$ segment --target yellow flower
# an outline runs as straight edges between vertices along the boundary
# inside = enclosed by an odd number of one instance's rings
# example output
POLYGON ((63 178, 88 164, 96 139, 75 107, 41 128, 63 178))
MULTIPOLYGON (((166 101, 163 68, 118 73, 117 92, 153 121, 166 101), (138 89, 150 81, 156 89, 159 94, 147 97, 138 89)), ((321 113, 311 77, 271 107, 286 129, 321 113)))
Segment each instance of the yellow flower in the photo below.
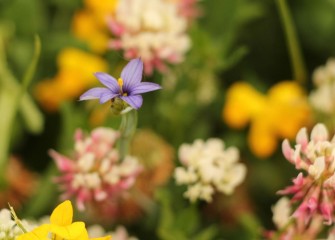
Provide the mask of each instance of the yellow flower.
POLYGON ((106 0, 102 1, 90 0, 85 0, 85 5, 87 9, 92 11, 101 23, 105 25, 106 23, 106 18, 114 14, 118 4, 118 0, 106 0))
POLYGON ((108 46, 109 36, 108 24, 108 20, 114 13, 117 6, 118 1, 114 0, 96 1, 98 0, 85 0, 85 8, 77 12, 74 16, 72 20, 72 31, 75 36, 80 39, 87 43, 92 51, 98 53, 102 53, 106 51, 108 46))
POLYGON ((299 85, 294 82, 288 81, 284 81, 275 85, 269 90, 268 95, 269 100, 271 105, 271 109, 276 110, 272 112, 273 116, 273 123, 277 133, 279 137, 293 139, 298 131, 302 127, 309 122, 310 107, 305 93, 303 89, 299 85))
POLYGON ((90 49, 94 52, 98 53, 102 53, 106 51, 108 46, 109 37, 107 31, 106 26, 102 27, 99 27, 96 19, 94 15, 88 11, 83 10, 78 12, 74 15, 72 21, 72 31, 75 36, 80 39, 87 43, 90 49))
POLYGON ((51 111, 56 111, 61 103, 65 101, 74 99, 79 96, 82 92, 96 83, 93 73, 96 72, 106 72, 108 68, 106 61, 96 55, 88 53, 76 48, 66 48, 61 51, 57 59, 57 63, 59 71, 54 78, 42 81, 35 86, 35 95, 37 99, 46 110, 51 111))
POLYGON ((245 127, 252 118, 256 118, 257 116, 266 105, 266 97, 260 93, 255 90, 252 86, 244 82, 240 82, 235 84, 231 87, 227 93, 227 102, 223 110, 223 117, 226 122, 230 126, 234 128, 240 128, 245 127))
MULTIPOLYGON (((16 240, 47 240, 51 239, 64 240, 89 240, 86 228, 84 222, 72 222, 73 214, 73 210, 71 202, 68 199, 55 208, 50 217, 50 224, 44 224, 36 228, 32 231, 21 235, 16 240), (51 233, 51 238, 49 238, 49 233, 51 233)), ((109 240, 111 239, 110 235, 105 237, 91 239, 94 240, 109 240)))
POLYGON ((225 121, 230 127, 237 128, 243 128, 250 122, 250 129, 248 135, 248 143, 251 150, 257 157, 268 157, 276 150, 278 143, 278 139, 282 139, 287 138, 292 139, 300 128, 309 123, 310 119, 309 115, 310 111, 306 96, 302 88, 294 82, 290 81, 284 81, 274 85, 269 91, 267 95, 262 94, 249 84, 245 83, 236 83, 228 90, 227 94, 226 103, 223 110, 223 117, 225 121))
POLYGON ((57 64, 60 69, 70 69, 75 70, 80 73, 81 73, 86 83, 88 79, 90 84, 97 81, 93 76, 92 73, 99 71, 105 71, 108 69, 108 65, 106 61, 100 57, 94 54, 86 52, 80 49, 74 48, 64 48, 60 53, 57 58, 57 64))

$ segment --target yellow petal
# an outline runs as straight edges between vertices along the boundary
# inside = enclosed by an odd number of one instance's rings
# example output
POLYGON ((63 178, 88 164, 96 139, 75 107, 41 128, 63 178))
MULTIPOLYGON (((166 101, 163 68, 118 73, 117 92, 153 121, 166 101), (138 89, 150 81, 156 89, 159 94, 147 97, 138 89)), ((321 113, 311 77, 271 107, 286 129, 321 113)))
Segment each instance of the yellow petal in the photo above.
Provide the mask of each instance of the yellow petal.
POLYGON ((300 128, 309 124, 310 118, 310 109, 306 95, 300 85, 294 82, 290 81, 283 81, 273 86, 269 91, 269 106, 272 110, 273 120, 273 125, 277 135, 282 138, 286 138, 293 139, 300 128))
POLYGON ((271 122, 269 122, 265 115, 264 118, 261 118, 251 124, 250 129, 248 136, 248 143, 251 150, 255 155, 261 158, 265 158, 270 156, 276 149, 278 144, 276 135, 275 135, 271 126, 271 122))
POLYGON ((65 201, 57 206, 52 213, 50 217, 50 221, 52 225, 66 226, 71 224, 72 222, 73 214, 73 210, 71 202, 68 200, 65 201))
POLYGON ((95 72, 106 72, 108 68, 108 64, 103 58, 99 56, 80 49, 74 48, 64 48, 57 57, 57 64, 60 69, 64 70, 71 69, 71 70, 81 72, 83 76, 87 76, 91 79, 96 79, 92 73, 95 72))
POLYGON ((89 238, 88 234, 86 228, 85 231, 81 232, 83 233, 76 238, 72 240, 110 240, 113 238, 110 236, 108 236, 96 238, 89 238))
MULTIPOLYGON (((51 232, 60 237, 64 239, 69 239, 73 240, 75 239, 79 239, 78 237, 82 235, 85 231, 86 233, 85 223, 83 222, 75 222, 70 225, 67 226, 63 226, 51 225, 50 233, 51 232)), ((83 240, 86 238, 82 238, 83 240)))
POLYGON ((51 227, 51 225, 49 224, 44 224, 36 228, 32 231, 21 235, 16 238, 16 240, 48 240, 47 235, 48 237, 48 233, 51 227))
POLYGON ((265 96, 258 92, 254 87, 247 83, 239 82, 231 86, 227 93, 226 101, 225 106, 223 110, 223 117, 225 121, 230 127, 239 128, 244 127, 249 121, 260 113, 266 104, 266 100, 265 96))

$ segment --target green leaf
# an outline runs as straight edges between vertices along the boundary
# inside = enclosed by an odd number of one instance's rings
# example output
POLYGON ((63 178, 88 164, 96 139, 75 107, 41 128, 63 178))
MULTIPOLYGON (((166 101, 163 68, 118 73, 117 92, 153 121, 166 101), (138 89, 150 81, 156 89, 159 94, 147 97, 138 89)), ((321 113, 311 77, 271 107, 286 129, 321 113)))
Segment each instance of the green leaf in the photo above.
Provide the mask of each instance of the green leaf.
MULTIPOLYGON (((40 39, 36 38, 35 43, 35 50, 33 58, 31 64, 29 66, 22 85, 20 86, 15 79, 9 69, 5 53, 4 37, 0 32, 0 83, 1 87, 0 96, 0 107, 1 113, 5 115, 1 118, 0 125, 0 167, 1 171, 5 171, 9 153, 10 149, 10 144, 12 136, 14 123, 15 118, 22 99, 31 80, 36 67, 40 52, 40 45, 39 40, 40 39)), ((1 176, 5 176, 2 173, 1 176)))
POLYGON ((26 71, 23 78, 20 92, 19 99, 21 98, 20 105, 20 110, 22 114, 24 120, 29 131, 33 133, 39 133, 42 131, 44 122, 42 113, 41 113, 33 102, 26 93, 26 91, 32 80, 37 67, 37 65, 41 50, 41 43, 39 37, 35 35, 35 41, 34 54, 30 64, 26 71))

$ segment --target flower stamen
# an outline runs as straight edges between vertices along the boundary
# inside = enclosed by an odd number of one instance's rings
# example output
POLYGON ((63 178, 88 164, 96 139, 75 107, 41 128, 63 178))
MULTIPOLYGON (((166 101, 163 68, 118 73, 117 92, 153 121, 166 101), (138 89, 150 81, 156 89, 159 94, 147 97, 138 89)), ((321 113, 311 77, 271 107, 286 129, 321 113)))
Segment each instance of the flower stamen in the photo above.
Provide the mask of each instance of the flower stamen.
POLYGON ((123 84, 123 79, 122 78, 118 78, 118 84, 120 87, 120 94, 123 94, 123 88, 122 90, 123 84))

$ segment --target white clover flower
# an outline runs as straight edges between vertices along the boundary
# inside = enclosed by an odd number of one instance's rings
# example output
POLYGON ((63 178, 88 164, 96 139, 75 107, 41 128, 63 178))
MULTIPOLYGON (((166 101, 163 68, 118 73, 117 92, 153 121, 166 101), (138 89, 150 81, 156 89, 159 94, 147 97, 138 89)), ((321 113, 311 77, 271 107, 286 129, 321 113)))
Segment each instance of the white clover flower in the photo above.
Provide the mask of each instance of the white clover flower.
POLYGON ((214 193, 217 191, 226 194, 232 194, 235 188, 244 180, 246 173, 246 166, 238 162, 239 158, 239 151, 234 147, 230 147, 226 149, 222 140, 213 138, 214 139, 209 139, 205 142, 202 140, 195 140, 193 144, 184 144, 179 147, 179 158, 183 166, 177 167, 174 174, 177 184, 182 185, 188 185, 188 188, 184 195, 186 197, 193 201, 200 199, 210 202, 214 193))
MULTIPOLYGON (((12 220, 10 210, 6 209, 1 209, 0 212, 0 240, 15 240, 17 236, 23 234, 22 230, 17 226, 14 220, 12 220)), ((31 229, 35 226, 34 225, 26 220, 22 220, 21 222, 25 229, 31 229)))
POLYGON ((315 91, 312 91, 309 98, 312 105, 315 109, 326 114, 330 114, 334 113, 335 109, 335 58, 330 58, 327 62, 325 66, 321 66, 316 69, 313 74, 313 81, 316 87, 315 91))

